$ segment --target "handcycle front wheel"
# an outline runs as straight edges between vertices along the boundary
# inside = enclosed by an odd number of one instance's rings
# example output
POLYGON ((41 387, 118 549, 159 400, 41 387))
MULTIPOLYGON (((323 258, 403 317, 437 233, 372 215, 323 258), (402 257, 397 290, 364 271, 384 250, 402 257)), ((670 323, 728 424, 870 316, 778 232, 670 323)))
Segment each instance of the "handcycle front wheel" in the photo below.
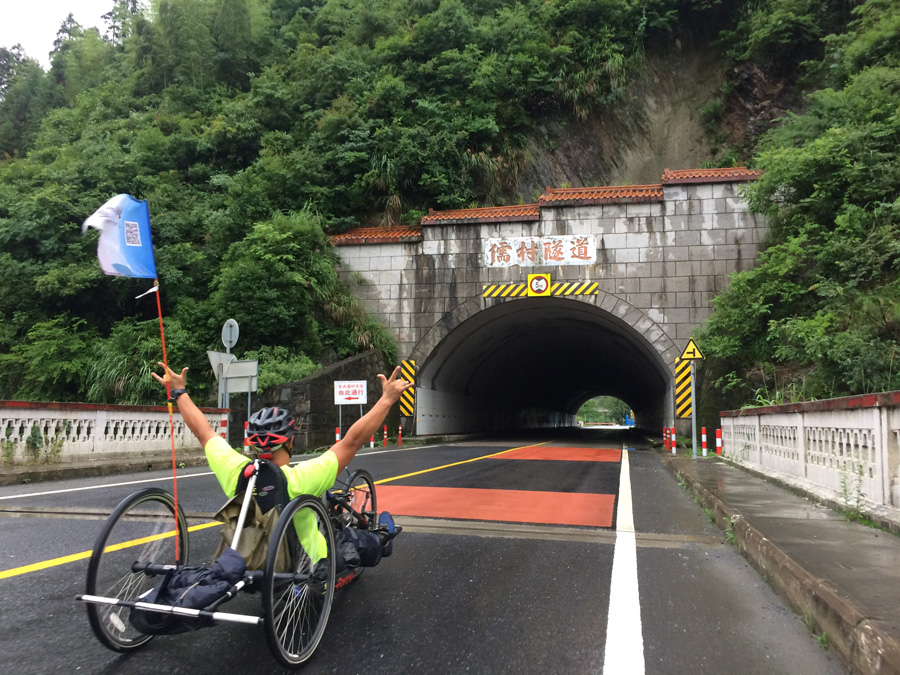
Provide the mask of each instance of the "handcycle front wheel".
POLYGON ((281 513, 269 542, 262 586, 265 634, 272 654, 279 663, 288 668, 296 668, 310 658, 321 640, 329 617, 335 588, 335 540, 330 518, 320 498, 309 495, 301 495, 290 502, 281 513))
MULTIPOLYGON (((177 511, 177 526, 174 497, 168 492, 159 488, 147 488, 131 495, 121 502, 107 520, 95 543, 88 568, 86 594, 113 598, 125 601, 134 601, 156 584, 158 577, 134 570, 135 564, 172 565, 185 565, 188 559, 189 543, 186 520, 180 505, 177 511)), ((100 642, 113 651, 128 652, 145 645, 153 636, 141 632, 129 623, 130 608, 114 605, 87 603, 86 608, 91 628, 100 642)))
POLYGON ((352 473, 348 482, 347 490, 350 497, 350 507, 354 511, 370 521, 356 524, 370 530, 377 528, 377 504, 374 480, 368 471, 360 469, 352 473))
MULTIPOLYGON (((366 522, 355 521, 354 526, 371 531, 377 527, 378 513, 374 480, 369 472, 359 468, 352 473, 347 483, 347 491, 349 495, 349 507, 358 514, 362 514, 366 522)), ((365 568, 361 566, 353 569, 354 578, 359 578, 363 573, 365 568)))

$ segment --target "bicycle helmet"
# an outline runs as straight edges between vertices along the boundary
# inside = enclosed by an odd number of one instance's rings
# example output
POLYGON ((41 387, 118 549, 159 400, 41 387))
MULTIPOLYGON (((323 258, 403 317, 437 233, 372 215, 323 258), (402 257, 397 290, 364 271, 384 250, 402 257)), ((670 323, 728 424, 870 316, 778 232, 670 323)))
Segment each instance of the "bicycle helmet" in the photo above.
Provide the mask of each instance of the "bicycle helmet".
MULTIPOLYGON (((285 444, 294 434, 296 430, 295 419, 287 409, 275 407, 267 407, 256 412, 250 417, 248 427, 248 444, 257 447, 260 451, 269 452, 277 446, 285 444)), ((290 453, 289 449, 285 448, 290 453)))

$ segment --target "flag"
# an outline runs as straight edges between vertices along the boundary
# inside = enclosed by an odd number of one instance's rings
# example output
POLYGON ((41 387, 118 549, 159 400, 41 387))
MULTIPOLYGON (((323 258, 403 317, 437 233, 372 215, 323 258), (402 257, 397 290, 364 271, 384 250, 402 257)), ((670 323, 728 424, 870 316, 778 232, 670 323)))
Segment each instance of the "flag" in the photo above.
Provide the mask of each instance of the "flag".
POLYGON ((106 202, 84 222, 82 229, 83 233, 91 226, 101 231, 98 246, 98 257, 103 273, 110 275, 144 278, 156 278, 155 262, 150 230, 148 202, 135 199, 127 194, 119 194, 106 202))

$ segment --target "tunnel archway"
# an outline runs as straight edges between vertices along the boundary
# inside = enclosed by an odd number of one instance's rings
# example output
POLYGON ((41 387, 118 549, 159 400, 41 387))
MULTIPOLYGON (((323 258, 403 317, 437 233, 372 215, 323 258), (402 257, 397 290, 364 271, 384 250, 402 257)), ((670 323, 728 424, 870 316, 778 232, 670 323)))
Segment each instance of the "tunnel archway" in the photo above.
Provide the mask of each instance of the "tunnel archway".
POLYGON ((672 372, 662 356, 673 346, 666 333, 641 311, 619 301, 609 310, 597 306, 590 299, 553 297, 549 298, 520 298, 484 307, 482 298, 474 298, 446 316, 427 333, 411 355, 418 362, 417 434, 458 433, 531 427, 573 425, 578 408, 591 397, 607 395, 624 400, 635 412, 638 426, 658 429, 671 414, 672 372))

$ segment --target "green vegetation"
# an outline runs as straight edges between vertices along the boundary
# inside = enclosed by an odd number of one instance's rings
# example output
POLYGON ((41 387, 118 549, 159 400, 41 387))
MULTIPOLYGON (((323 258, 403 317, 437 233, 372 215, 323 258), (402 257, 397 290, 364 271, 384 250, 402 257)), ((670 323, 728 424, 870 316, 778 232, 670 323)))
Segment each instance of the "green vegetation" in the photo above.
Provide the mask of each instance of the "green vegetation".
POLYGON ((221 323, 231 316, 242 326, 238 355, 261 358, 260 386, 315 371, 325 354, 345 357, 374 346, 391 353, 395 347, 338 279, 328 236, 358 225, 414 225, 427 209, 523 201, 514 191, 518 172, 527 162, 527 135, 544 125, 580 119, 624 98, 632 76, 641 66, 644 41, 667 35, 677 20, 677 0, 528 0, 516 3, 481 0, 155 0, 144 11, 136 0, 112 0, 107 34, 83 28, 70 18, 61 25, 48 73, 17 47, 0 48, 0 361, 0 398, 131 403, 159 402, 159 391, 148 375, 161 355, 152 297, 134 301, 148 281, 103 278, 95 260, 96 234, 81 236, 80 223, 110 197, 124 191, 149 202, 170 363, 192 367, 192 392, 210 399, 213 381, 204 351, 217 348, 221 323))
MULTIPOLYGON (((750 204, 772 222, 770 247, 753 270, 735 275, 699 340, 722 387, 739 400, 795 400, 900 388, 900 232, 900 0, 758 0, 728 4, 715 0, 367 0, 153 0, 145 12, 135 0, 112 0, 105 36, 67 19, 60 28, 49 72, 12 45, 0 52, 0 398, 137 403, 159 402, 159 393, 148 375, 161 354, 152 299, 133 299, 148 287, 147 281, 102 277, 95 260, 96 235, 81 236, 80 223, 110 197, 123 191, 149 201, 170 362, 193 368, 192 391, 211 398, 212 382, 204 351, 217 348, 220 324, 231 316, 241 323, 240 357, 261 358, 261 386, 315 371, 325 354, 344 357, 372 347, 393 351, 387 333, 370 319, 337 276, 329 235, 360 225, 412 225, 429 209, 530 201, 516 190, 518 175, 531 164, 532 140, 630 102, 631 86, 643 66, 645 45, 663 46, 699 26, 716 26, 733 62, 751 61, 771 78, 812 92, 802 108, 764 135, 749 162, 766 172, 749 190, 750 204)), ((727 164, 739 161, 737 145, 721 133, 738 86, 730 82, 716 100, 696 103, 727 164)))
POLYGON ((626 415, 630 413, 630 407, 624 402, 616 398, 607 396, 590 399, 583 404, 577 414, 577 418, 586 423, 603 423, 624 424, 626 415))
MULTIPOLYGON (((900 389, 900 171, 900 1, 870 0, 854 8, 848 29, 840 34, 826 34, 845 7, 835 5, 828 21, 818 15, 830 4, 805 3, 817 9, 806 18, 816 22, 817 30, 796 29, 810 37, 801 41, 804 59, 819 58, 819 63, 806 62, 809 72, 827 73, 827 87, 811 93, 804 113, 790 115, 762 138, 755 164, 766 172, 748 191, 751 208, 767 216, 770 227, 770 245, 753 270, 734 275, 728 289, 715 299, 715 313, 699 337, 705 353, 717 360, 712 369, 723 374, 718 385, 734 391, 738 400, 792 401, 900 389)), ((762 3, 771 9, 805 4, 793 1, 762 3)))

